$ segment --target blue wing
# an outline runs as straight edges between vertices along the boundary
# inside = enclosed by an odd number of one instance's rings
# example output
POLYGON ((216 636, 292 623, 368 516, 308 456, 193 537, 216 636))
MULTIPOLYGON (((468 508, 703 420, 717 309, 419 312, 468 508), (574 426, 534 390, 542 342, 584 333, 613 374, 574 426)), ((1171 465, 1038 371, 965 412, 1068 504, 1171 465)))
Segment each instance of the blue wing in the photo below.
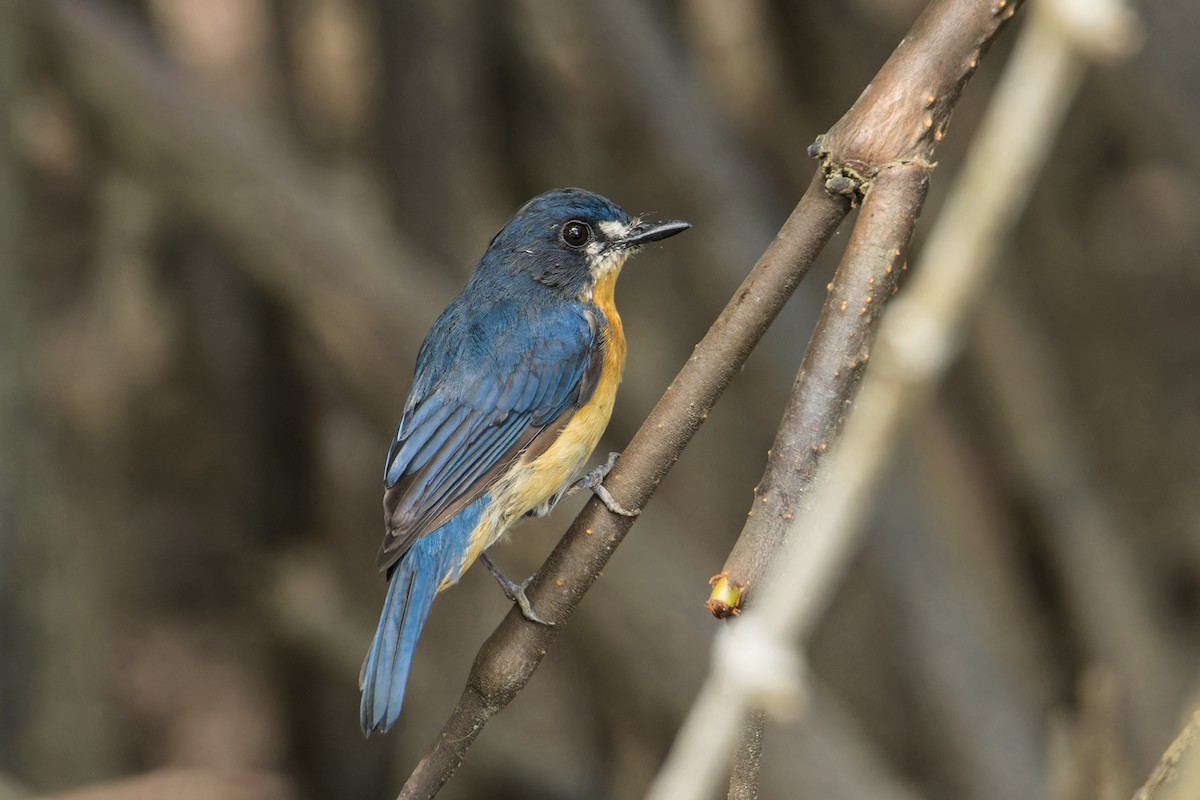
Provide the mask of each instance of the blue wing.
POLYGON ((414 385, 386 461, 384 506, 387 529, 378 559, 380 569, 394 565, 417 538, 432 531, 485 492, 517 457, 528 450, 541 451, 550 445, 572 413, 589 400, 600 376, 602 340, 596 315, 578 306, 538 309, 511 301, 498 301, 480 309, 455 300, 434 325, 419 354, 414 385))

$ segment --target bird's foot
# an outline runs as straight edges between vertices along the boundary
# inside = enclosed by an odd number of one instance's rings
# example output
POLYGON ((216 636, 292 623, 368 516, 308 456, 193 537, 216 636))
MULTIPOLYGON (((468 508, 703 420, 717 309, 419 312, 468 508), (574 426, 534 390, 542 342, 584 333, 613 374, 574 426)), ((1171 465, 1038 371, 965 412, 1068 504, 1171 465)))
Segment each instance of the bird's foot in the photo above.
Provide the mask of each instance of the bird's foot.
POLYGON ((589 489, 596 495, 611 512, 625 517, 636 517, 641 513, 641 509, 627 509, 618 502, 613 497, 602 483, 609 473, 619 455, 617 452, 611 452, 606 462, 590 471, 574 483, 566 492, 568 496, 580 490, 589 489))
POLYGON ((517 604, 523 616, 531 622, 553 628, 554 623, 543 619, 535 613, 524 591, 532 580, 534 576, 529 577, 519 584, 506 577, 491 560, 486 553, 480 553, 480 559, 492 574, 509 600, 517 604))

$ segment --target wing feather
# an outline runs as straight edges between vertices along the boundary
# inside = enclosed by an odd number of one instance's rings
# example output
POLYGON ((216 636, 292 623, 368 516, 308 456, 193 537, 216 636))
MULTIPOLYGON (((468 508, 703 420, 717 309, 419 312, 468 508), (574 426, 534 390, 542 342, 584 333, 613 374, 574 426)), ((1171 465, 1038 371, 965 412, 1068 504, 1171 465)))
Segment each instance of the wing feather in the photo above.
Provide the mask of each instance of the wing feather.
MULTIPOLYGON (((428 434, 420 434, 400 443, 406 454, 407 470, 411 472, 419 471, 444 448, 454 445, 453 438, 460 434, 471 411, 470 407, 461 406, 449 408, 449 413, 436 417, 426 426, 429 430, 428 434)), ((396 458, 396 463, 405 463, 396 458)))
POLYGON ((387 527, 378 562, 381 569, 390 568, 418 537, 426 535, 485 492, 508 465, 536 440, 538 453, 548 447, 569 415, 590 398, 601 359, 602 341, 594 315, 577 308, 532 309, 497 303, 486 309, 451 306, 439 319, 421 349, 414 386, 389 453, 385 471, 385 516, 387 527))

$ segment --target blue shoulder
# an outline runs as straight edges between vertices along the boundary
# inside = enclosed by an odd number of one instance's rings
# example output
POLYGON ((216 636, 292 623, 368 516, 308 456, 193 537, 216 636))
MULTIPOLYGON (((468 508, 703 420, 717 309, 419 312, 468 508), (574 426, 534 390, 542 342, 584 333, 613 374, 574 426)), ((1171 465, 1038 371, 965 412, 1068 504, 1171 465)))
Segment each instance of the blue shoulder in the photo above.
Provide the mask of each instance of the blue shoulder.
POLYGON ((589 367, 601 344, 596 316, 577 304, 538 304, 506 298, 468 305, 461 296, 437 320, 420 350, 413 387, 386 461, 385 482, 389 487, 403 477, 440 460, 438 454, 444 447, 462 448, 492 426, 540 426, 581 402, 581 391, 590 392, 589 367))

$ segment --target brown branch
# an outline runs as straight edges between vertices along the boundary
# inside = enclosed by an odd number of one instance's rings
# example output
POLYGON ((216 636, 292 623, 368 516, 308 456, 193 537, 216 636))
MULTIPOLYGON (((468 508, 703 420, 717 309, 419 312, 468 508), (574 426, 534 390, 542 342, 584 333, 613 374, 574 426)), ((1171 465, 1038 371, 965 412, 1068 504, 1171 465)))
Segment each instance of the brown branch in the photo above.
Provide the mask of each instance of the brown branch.
POLYGON ((393 236, 375 209, 338 202, 323 177, 307 167, 285 137, 229 106, 152 50, 145 37, 107 3, 90 0, 48 0, 34 5, 69 87, 106 132, 106 143, 159 189, 208 224, 240 255, 242 268, 286 306, 375 419, 393 425, 394 398, 403 397, 407 376, 402 370, 380 369, 381 364, 410 363, 436 305, 429 299, 450 296, 454 288, 393 236))
MULTIPOLYGON (((625 450, 605 484, 614 496, 626 507, 643 507, 800 281, 849 208, 849 200, 828 195, 818 174, 785 224, 705 336, 625 450)), ((431 750, 420 763, 400 793, 400 798, 430 798, 452 775, 483 726, 525 686, 574 607, 579 603, 633 523, 630 518, 612 515, 595 498, 586 505, 526 591, 538 615, 557 624, 553 627, 533 625, 516 611, 510 612, 480 649, 462 697, 431 750)))
POLYGON ((818 143, 830 188, 870 193, 886 172, 908 175, 908 188, 865 211, 858 225, 881 226, 880 214, 905 218, 900 228, 872 233, 886 239, 857 236, 861 246, 847 248, 802 365, 747 521, 719 576, 708 607, 719 618, 737 612, 779 551, 791 521, 801 513, 819 465, 835 439, 866 362, 870 340, 906 262, 904 253, 924 197, 925 180, 934 166, 933 157, 962 90, 1005 21, 1010 19, 1022 0, 997 5, 953 0, 932 1, 850 110, 818 143))
POLYGON ((752 710, 748 715, 742 727, 741 740, 733 759, 727 800, 758 800, 766 714, 760 710, 752 710))

